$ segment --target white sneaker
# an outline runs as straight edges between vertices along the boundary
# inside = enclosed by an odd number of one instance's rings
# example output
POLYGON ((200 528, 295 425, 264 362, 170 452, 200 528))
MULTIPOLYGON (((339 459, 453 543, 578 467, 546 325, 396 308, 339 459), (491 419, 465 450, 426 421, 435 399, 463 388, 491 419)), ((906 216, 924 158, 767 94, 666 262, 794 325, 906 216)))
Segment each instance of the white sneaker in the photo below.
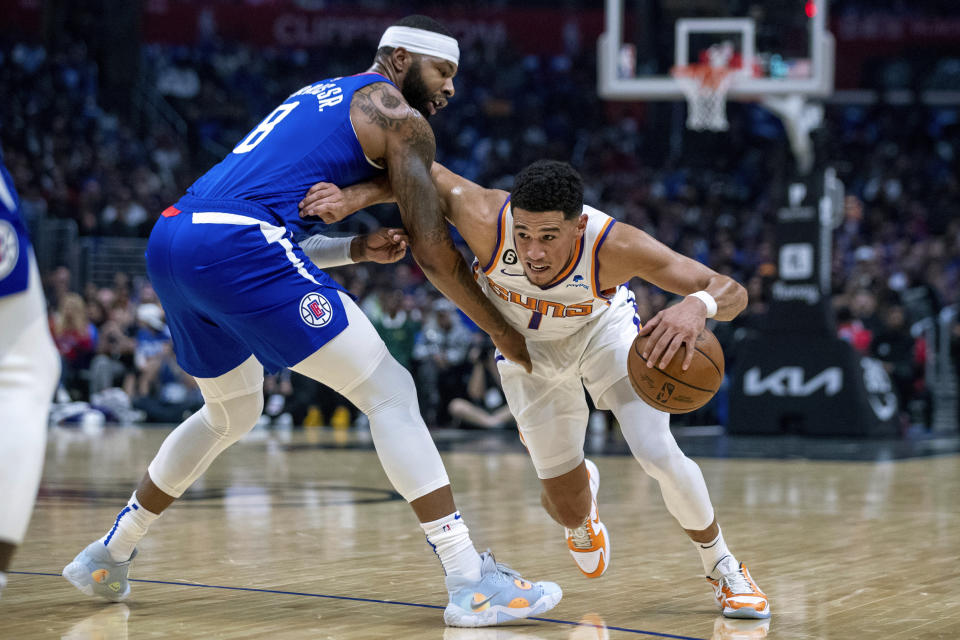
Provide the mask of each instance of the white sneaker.
POLYGON ((598 468, 591 460, 585 458, 585 463, 589 477, 589 484, 592 496, 591 511, 581 526, 575 529, 565 529, 565 536, 570 553, 581 571, 587 578, 596 578, 603 575, 610 563, 611 546, 606 527, 599 519, 597 498, 600 480, 598 468))
POLYGON ((722 611, 723 616, 730 618, 742 618, 765 619, 770 617, 771 611, 768 599, 753 580, 745 565, 741 562, 737 570, 723 575, 718 579, 706 578, 713 586, 716 600, 722 611))

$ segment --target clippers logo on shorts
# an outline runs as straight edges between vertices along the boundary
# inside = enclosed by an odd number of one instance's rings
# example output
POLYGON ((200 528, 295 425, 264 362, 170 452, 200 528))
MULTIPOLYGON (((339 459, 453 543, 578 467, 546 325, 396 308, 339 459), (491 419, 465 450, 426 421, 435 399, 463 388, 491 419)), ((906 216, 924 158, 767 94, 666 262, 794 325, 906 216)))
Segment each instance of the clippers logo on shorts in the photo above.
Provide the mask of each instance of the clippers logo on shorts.
POLYGON ((312 327, 318 328, 327 325, 331 320, 333 316, 332 308, 329 302, 323 295, 316 293, 309 293, 302 298, 300 305, 300 310, 301 316, 304 322, 312 327))
POLYGON ((19 258, 20 248, 18 236, 15 227, 5 220, 0 220, 0 279, 4 278, 11 273, 19 258))

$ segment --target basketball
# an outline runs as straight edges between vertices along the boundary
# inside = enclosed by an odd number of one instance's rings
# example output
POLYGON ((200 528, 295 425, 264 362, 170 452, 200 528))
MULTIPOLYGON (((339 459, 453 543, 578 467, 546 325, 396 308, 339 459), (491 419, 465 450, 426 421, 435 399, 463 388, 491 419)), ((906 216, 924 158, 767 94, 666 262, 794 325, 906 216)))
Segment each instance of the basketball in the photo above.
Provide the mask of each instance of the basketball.
POLYGON ((630 380, 637 394, 652 407, 673 414, 687 413, 702 407, 715 395, 721 384, 724 373, 724 359, 721 347, 715 336, 706 327, 697 338, 694 357, 687 371, 681 369, 686 353, 686 346, 682 345, 664 370, 658 367, 649 368, 642 355, 650 336, 638 336, 633 342, 628 358, 628 372, 630 380))

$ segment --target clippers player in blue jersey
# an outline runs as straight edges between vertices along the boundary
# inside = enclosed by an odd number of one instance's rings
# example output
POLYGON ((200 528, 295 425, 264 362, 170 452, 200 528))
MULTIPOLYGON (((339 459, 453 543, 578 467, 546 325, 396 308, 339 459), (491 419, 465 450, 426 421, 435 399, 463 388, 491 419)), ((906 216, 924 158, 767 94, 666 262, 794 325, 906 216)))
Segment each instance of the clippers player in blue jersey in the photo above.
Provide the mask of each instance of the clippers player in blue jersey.
POLYGON ((19 209, 19 200, 10 174, 3 165, 0 154, 0 594, 7 582, 7 573, 14 550, 24 539, 41 477, 49 409, 60 373, 60 357, 50 334, 40 275, 19 209))
POLYGON ((405 253, 406 237, 391 230, 349 240, 315 236, 300 244, 310 224, 299 218, 298 203, 311 185, 323 181, 344 186, 385 175, 398 202, 412 254, 430 280, 490 335, 503 354, 530 370, 525 342, 482 293, 449 236, 430 174, 436 143, 427 119, 452 98, 459 55, 458 43, 436 20, 411 15, 385 30, 373 65, 366 73, 320 81, 296 91, 238 143, 226 158, 194 183, 183 198, 163 212, 151 234, 146 255, 150 278, 167 314, 179 365, 196 378, 206 405, 169 434, 132 497, 103 537, 87 546, 62 572, 82 592, 118 601, 129 595, 128 568, 149 525, 204 472, 215 457, 253 428, 263 409, 263 373, 286 367, 321 382, 348 398, 369 417, 371 434, 382 465, 393 486, 411 504, 445 572, 450 600, 443 617, 450 626, 485 626, 541 613, 555 606, 563 594, 554 583, 530 583, 486 553, 478 554, 455 504, 444 467, 418 410, 414 380, 389 354, 383 340, 350 297, 322 269, 361 260, 394 261, 405 253))

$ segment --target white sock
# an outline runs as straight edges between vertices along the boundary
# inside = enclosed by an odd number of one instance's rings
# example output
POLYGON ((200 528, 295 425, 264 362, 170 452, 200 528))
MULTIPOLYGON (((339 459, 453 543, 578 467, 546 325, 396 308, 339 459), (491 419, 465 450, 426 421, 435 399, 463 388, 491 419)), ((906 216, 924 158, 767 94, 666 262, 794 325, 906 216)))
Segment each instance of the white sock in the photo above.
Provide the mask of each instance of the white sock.
POLYGON ((693 542, 699 552, 704 569, 704 573, 709 577, 716 579, 723 575, 736 571, 739 565, 736 559, 727 547, 721 530, 711 542, 705 543, 693 542))
POLYGON ((3 593, 2 592, 5 587, 7 583, 8 577, 6 572, 2 571, 0 571, 0 593, 3 593))
POLYGON ((147 532, 148 526, 160 516, 147 510, 139 503, 135 491, 125 507, 118 513, 115 523, 109 532, 99 540, 107 547, 112 558, 117 562, 123 562, 129 559, 136 545, 147 532))
POLYGON ((429 543, 440 560, 446 575, 460 575, 471 581, 479 581, 481 576, 481 560, 469 536, 469 530, 458 511, 441 519, 421 524, 429 543))

